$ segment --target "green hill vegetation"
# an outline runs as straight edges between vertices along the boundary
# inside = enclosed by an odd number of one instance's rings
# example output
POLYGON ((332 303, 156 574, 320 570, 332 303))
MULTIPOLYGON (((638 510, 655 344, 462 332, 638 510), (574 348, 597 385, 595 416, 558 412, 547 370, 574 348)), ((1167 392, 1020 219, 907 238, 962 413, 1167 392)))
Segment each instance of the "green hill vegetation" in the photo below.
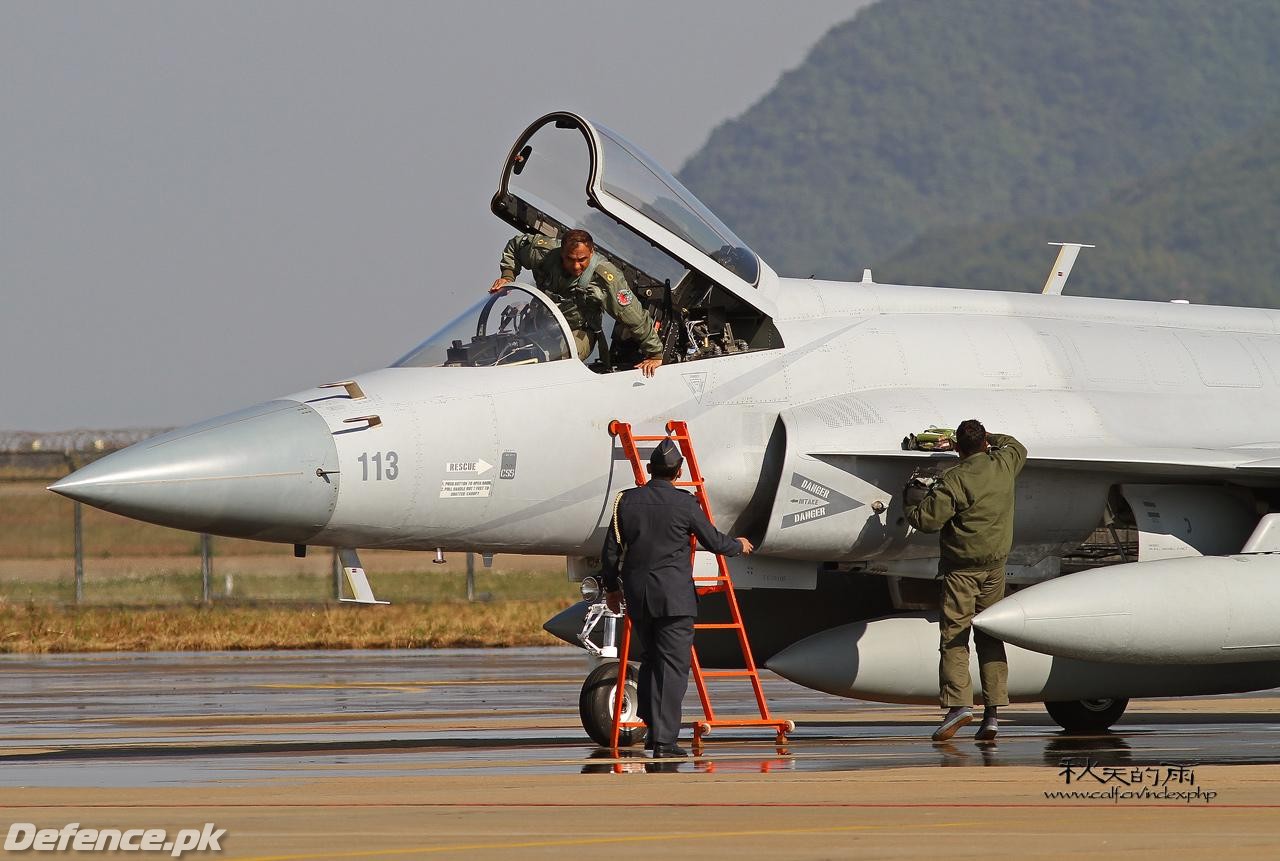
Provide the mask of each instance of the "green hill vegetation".
POLYGON ((1165 300, 1174 298, 1233 305, 1273 308, 1280 303, 1280 120, 1274 120, 1236 142, 1204 153, 1169 171, 1118 189, 1107 202, 1092 211, 1068 218, 1026 220, 1005 224, 947 230, 928 234, 877 267, 875 277, 883 283, 915 283, 1011 290, 1040 290, 1057 251, 1045 245, 1046 240, 1092 242, 1099 247, 1083 250, 1066 288, 1070 294, 1165 300))
MULTIPOLYGON (((824 36, 801 66, 783 76, 773 90, 741 116, 721 125, 682 170, 680 178, 783 275, 856 278, 860 271, 890 260, 926 233, 991 225, 982 247, 1005 248, 1001 225, 1126 205, 1112 194, 1125 185, 1154 202, 1161 188, 1132 183, 1169 172, 1201 153, 1240 138, 1268 117, 1280 116, 1280 3, 1260 0, 893 0, 870 7, 824 36)), ((1039 287, 1052 258, 1045 239, 1096 239, 1111 248, 1123 238, 1113 223, 1105 233, 1064 235, 1055 226, 1009 260, 1036 261, 1027 273, 991 262, 988 277, 1039 287)), ((1213 233, 1202 225, 1177 241, 1145 236, 1143 266, 1160 258, 1166 274, 1183 273, 1196 244, 1212 245, 1213 233)), ((1069 289, 1078 293, 1085 266, 1102 265, 1101 256, 1082 261, 1069 289)), ((919 281, 951 283, 950 271, 938 268, 919 281)), ((1165 181, 1165 194, 1183 184, 1172 177, 1165 181)), ((1225 216, 1231 204, 1223 199, 1215 207, 1225 216)), ((1247 170, 1242 162, 1222 171, 1247 170)))

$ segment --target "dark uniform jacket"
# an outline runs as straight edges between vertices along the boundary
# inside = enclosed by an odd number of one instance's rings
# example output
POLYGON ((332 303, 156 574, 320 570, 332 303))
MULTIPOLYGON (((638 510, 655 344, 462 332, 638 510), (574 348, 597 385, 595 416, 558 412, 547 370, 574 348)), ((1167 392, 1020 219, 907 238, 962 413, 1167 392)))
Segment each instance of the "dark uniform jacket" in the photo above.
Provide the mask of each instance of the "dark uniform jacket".
POLYGON ((631 290, 621 272, 596 252, 585 272, 576 278, 565 272, 559 252, 560 244, 558 240, 536 234, 521 234, 511 239, 504 249, 500 262, 502 277, 513 279, 524 269, 530 270, 535 284, 556 302, 572 329, 593 332, 601 328, 602 310, 618 321, 631 339, 637 342, 646 357, 661 357, 663 346, 652 319, 631 290))
POLYGON ((1011 435, 989 434, 989 450, 965 458, 947 471, 918 505, 906 508, 906 519, 911 526, 923 532, 941 532, 940 546, 942 559, 956 570, 981 569, 1002 562, 1008 555, 1012 546, 1015 480, 1027 460, 1027 449, 1011 435))
POLYGON ((693 495, 673 486, 672 481, 653 479, 643 486, 623 492, 618 505, 619 528, 626 551, 622 554, 611 523, 603 551, 603 576, 605 589, 615 591, 620 577, 630 613, 647 617, 697 616, 697 600, 693 577, 689 536, 694 534, 704 549, 726 556, 738 556, 742 545, 735 539, 721 533, 711 524, 693 495))

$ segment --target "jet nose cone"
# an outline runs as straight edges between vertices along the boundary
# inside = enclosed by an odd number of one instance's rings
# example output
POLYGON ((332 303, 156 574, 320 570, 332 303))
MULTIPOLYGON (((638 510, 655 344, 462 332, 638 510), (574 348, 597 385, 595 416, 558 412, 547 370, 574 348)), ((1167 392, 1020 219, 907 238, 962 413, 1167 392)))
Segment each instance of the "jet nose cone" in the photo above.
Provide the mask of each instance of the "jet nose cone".
POLYGON ((1020 643, 1026 627, 1027 617, 1023 604, 1015 595, 1003 599, 975 616, 972 623, 974 627, 996 638, 1010 642, 1020 643))
POLYGON ((338 493, 338 456, 331 432, 325 420, 307 405, 291 400, 276 400, 154 437, 102 458, 48 487, 51 491, 102 509, 156 524, 197 532, 303 544, 330 521, 338 493))

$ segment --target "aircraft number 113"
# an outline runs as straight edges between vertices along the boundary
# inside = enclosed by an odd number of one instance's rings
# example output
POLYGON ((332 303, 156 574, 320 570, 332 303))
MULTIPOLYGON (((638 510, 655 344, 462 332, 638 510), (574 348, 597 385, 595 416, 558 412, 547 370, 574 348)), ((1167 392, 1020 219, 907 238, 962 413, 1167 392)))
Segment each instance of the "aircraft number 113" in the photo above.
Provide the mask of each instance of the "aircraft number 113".
POLYGON ((371 463, 374 480, 395 480, 399 476, 398 455, 394 450, 385 452, 362 453, 358 459, 362 466, 362 480, 367 481, 371 479, 371 463))

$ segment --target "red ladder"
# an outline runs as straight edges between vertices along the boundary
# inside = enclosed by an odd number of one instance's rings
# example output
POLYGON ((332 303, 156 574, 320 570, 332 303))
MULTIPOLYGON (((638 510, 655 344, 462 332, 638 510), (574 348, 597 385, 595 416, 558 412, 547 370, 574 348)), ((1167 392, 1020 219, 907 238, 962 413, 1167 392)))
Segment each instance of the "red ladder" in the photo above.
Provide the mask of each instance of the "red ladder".
MULTIPOLYGON (((723 623, 695 623, 695 630, 735 630, 747 669, 703 671, 696 647, 692 649, 692 673, 705 717, 693 724, 695 750, 702 746, 702 739, 714 727, 774 727, 778 745, 787 742, 786 733, 794 731, 794 721, 771 716, 748 640, 730 575, 724 557, 717 554, 718 575, 713 578, 699 578, 697 582, 712 582, 713 585, 699 586, 696 591, 699 596, 715 593, 725 593, 732 621, 723 623), (741 677, 751 680, 760 718, 717 718, 704 681, 708 678, 728 678, 741 677)), ((668 421, 666 435, 633 435, 630 424, 614 420, 609 425, 609 433, 617 438, 632 467, 636 485, 644 485, 647 479, 636 443, 671 439, 679 445, 689 474, 689 480, 672 482, 676 487, 691 487, 708 520, 713 520, 705 488, 705 481, 698 464, 686 422, 668 421)), ((625 693, 631 630, 630 617, 625 617, 619 655, 619 673, 616 691, 625 693)), ((620 729, 644 726, 642 721, 622 722, 623 696, 615 697, 611 748, 617 751, 620 729)), ((698 549, 697 538, 691 536, 691 556, 698 549)))

